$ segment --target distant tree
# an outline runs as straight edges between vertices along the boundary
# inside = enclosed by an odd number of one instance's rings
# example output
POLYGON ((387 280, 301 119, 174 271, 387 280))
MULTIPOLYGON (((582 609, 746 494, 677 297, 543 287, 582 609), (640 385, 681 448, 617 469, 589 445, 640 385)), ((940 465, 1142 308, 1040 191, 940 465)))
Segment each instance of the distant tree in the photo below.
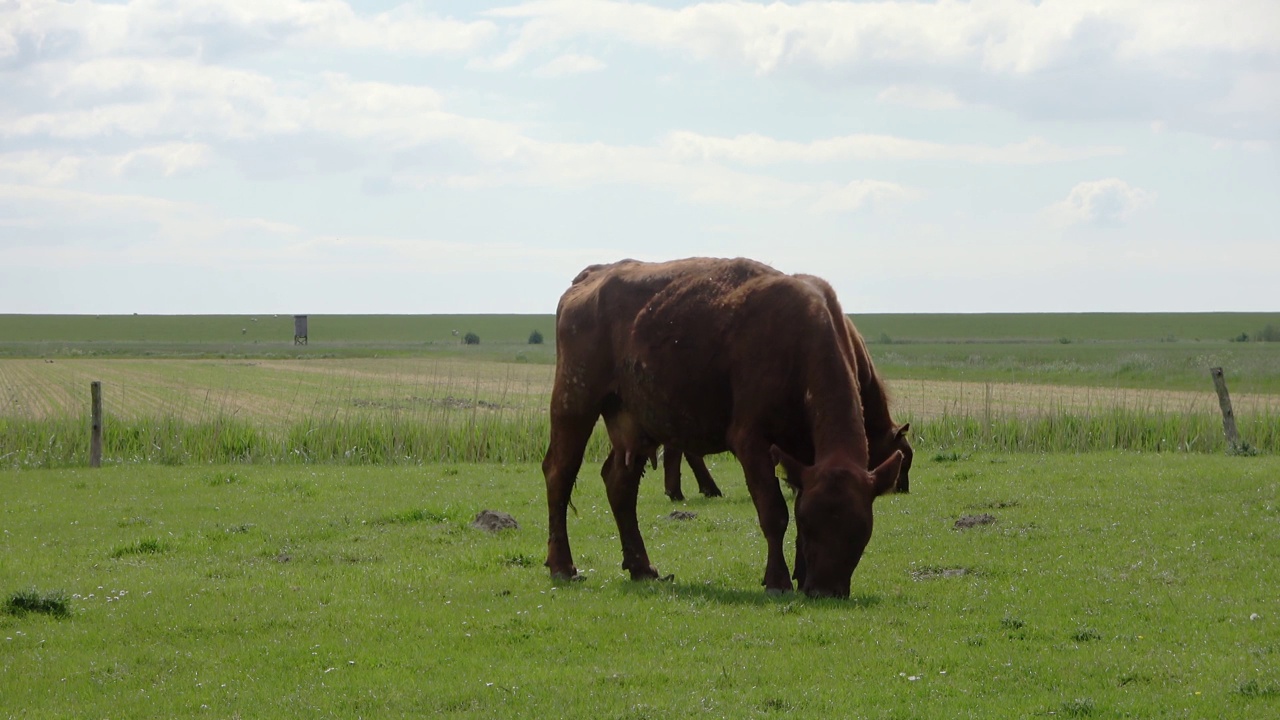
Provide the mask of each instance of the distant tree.
POLYGON ((1241 334, 1231 339, 1231 342, 1248 342, 1250 338, 1247 333, 1242 332, 1241 334))
POLYGON ((530 333, 528 340, 528 344, 537 345, 543 344, 544 340, 543 335, 539 331, 535 329, 530 333))
POLYGON ((1269 323, 1266 327, 1256 333, 1254 337, 1254 341, 1267 342, 1280 342, 1280 328, 1274 325, 1269 323))
POLYGON ((468 345, 476 345, 480 343, 480 337, 473 332, 467 332, 463 338, 463 342, 468 345))

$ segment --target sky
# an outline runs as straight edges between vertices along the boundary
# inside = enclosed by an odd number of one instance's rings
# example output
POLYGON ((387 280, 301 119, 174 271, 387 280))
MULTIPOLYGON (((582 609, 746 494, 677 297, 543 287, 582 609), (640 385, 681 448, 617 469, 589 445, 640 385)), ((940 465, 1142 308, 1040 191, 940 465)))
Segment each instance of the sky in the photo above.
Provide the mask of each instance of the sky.
POLYGON ((586 265, 628 258, 751 257, 788 272, 828 278, 848 313, 1280 311, 1280 2, 1273 0, 987 0, 920 2, 697 2, 584 0, 364 2, 333 0, 0 0, 0 313, 154 314, 327 313, 551 313, 570 280, 586 265))

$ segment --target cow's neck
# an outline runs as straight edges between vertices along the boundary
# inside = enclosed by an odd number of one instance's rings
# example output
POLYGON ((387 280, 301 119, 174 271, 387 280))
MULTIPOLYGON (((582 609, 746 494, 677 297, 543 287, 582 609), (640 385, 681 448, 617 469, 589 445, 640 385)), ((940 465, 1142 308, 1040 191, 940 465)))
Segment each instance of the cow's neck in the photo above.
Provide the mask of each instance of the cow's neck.
POLYGON ((888 409, 888 400, 883 384, 870 363, 869 358, 859 358, 859 385, 866 432, 869 438, 878 438, 888 435, 893 429, 893 422, 888 409))
POLYGON ((868 460, 867 432, 856 382, 850 368, 839 353, 820 353, 824 360, 816 360, 812 363, 807 385, 806 407, 813 440, 815 463, 835 457, 845 456, 858 467, 867 468, 868 460))

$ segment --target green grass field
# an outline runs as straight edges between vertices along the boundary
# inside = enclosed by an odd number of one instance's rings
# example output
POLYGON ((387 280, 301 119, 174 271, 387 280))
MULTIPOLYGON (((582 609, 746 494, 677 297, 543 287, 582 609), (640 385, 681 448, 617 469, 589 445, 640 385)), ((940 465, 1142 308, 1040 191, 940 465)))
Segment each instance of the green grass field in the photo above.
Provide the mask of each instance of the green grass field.
POLYGON ((541 472, 554 350, 550 316, 311 316, 307 347, 292 345, 292 317, 0 317, 0 717, 369 716, 660 718, 681 716, 1251 718, 1280 714, 1280 571, 1271 558, 1280 528, 1280 343, 1230 341, 1276 321, 1275 315, 870 316, 855 318, 893 392, 895 418, 911 421, 917 452, 912 494, 878 500, 876 531, 847 602, 766 596, 759 586, 765 549, 738 465, 727 455, 709 459, 727 498, 671 504, 652 475, 641 488, 640 516, 651 556, 672 582, 636 584, 626 580, 597 465, 608 449, 597 432, 578 485, 570 531, 583 582, 556 586, 545 570, 546 510, 541 472), (1243 435, 1262 456, 1227 456, 1207 367, 1225 366, 1243 435), (88 470, 88 383, 103 382, 107 468, 88 470), (466 526, 485 507, 512 513, 523 527, 493 535, 466 526), (464 347, 452 331, 480 335, 480 345, 464 347), (676 508, 697 513, 691 521, 667 517, 676 508), (527 344, 534 329, 548 342, 527 344))
POLYGON ((624 577, 612 518, 594 468, 584 470, 569 531, 585 581, 556 587, 543 567, 546 531, 541 474, 534 464, 436 464, 424 467, 219 466, 0 471, 0 641, 0 716, 7 717, 581 717, 585 718, 774 717, 918 718, 923 717, 1259 718, 1280 715, 1280 569, 1272 555, 1280 539, 1280 462, 1276 458, 1106 452, 1083 454, 963 454, 917 460, 918 493, 879 499, 875 534, 846 602, 766 596, 759 586, 765 550, 740 473, 730 461, 714 466, 727 497, 672 505, 651 476, 642 487, 639 513, 652 558, 672 582, 635 584, 624 577), (484 508, 510 512, 522 527, 493 535, 466 526, 484 508), (66 616, 13 609, 15 597, 65 598, 66 616), (958 530, 957 519, 983 514, 995 522, 958 530), (677 506, 698 516, 682 522, 666 517, 677 506))

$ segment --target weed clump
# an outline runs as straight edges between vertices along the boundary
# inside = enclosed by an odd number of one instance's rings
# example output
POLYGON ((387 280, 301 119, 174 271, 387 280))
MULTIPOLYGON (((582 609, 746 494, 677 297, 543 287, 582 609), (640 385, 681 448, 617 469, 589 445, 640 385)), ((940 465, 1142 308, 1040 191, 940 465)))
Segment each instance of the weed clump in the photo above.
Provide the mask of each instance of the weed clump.
POLYGON ((1280 685, 1272 684, 1261 684, 1255 679, 1251 679, 1246 681, 1239 683, 1236 689, 1236 693, 1243 697, 1248 699, 1280 697, 1280 685))
POLYGON ((1102 635, 1095 629, 1091 628, 1080 628, 1072 634, 1072 639, 1078 642, 1088 642, 1102 639, 1102 635))
POLYGON ((162 540, 157 538, 145 538, 132 545, 123 546, 116 549, 112 552, 111 557, 117 559, 134 555, 149 555, 160 554, 169 550, 169 544, 162 540))
POLYGON ((67 594, 61 590, 46 592, 42 592, 33 587, 16 592, 7 599, 4 606, 5 612, 12 615, 19 616, 29 613, 40 613, 58 617, 66 617, 70 615, 70 600, 67 594))
POLYGON ((1061 707, 1062 714, 1068 717, 1087 717, 1093 715, 1095 708, 1094 702, 1088 698, 1078 698, 1063 703, 1061 707))
POLYGON ((1253 457, 1258 455, 1258 450, 1247 442, 1241 441, 1238 443, 1229 443, 1226 453, 1230 456, 1253 457))
POLYGON ((446 523, 453 520, 449 512, 422 508, 417 508, 411 510, 387 514, 377 518, 373 522, 378 525, 399 525, 423 522, 436 523, 446 523))

